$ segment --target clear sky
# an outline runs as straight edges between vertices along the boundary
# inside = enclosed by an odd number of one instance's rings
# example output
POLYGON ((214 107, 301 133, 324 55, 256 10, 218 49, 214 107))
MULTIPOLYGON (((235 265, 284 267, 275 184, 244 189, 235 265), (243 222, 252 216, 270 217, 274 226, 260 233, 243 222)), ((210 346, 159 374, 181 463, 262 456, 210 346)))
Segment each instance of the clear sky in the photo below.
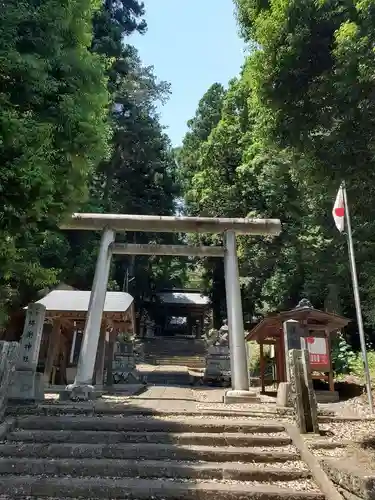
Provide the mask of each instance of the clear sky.
POLYGON ((172 95, 168 103, 160 109, 161 122, 168 127, 167 131, 174 146, 179 146, 187 129, 186 122, 194 115, 198 102, 210 85, 216 82, 227 84, 229 80, 237 75, 244 60, 244 44, 239 37, 234 12, 233 0, 144 0, 148 30, 144 36, 134 35, 128 41, 136 46, 144 64, 154 66, 156 76, 162 80, 168 81, 172 87, 172 95))

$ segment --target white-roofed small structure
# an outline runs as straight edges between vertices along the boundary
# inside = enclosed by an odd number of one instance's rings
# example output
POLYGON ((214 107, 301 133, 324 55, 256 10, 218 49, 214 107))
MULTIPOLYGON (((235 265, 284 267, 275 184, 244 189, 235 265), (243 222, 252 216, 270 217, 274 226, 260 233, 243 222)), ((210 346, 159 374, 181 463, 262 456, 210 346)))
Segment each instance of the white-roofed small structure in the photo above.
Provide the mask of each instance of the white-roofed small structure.
MULTIPOLYGON (((54 290, 41 299, 36 302, 42 304, 46 307, 46 317, 60 317, 80 319, 84 319, 87 312, 90 299, 91 291, 69 290, 54 290)), ((125 292, 107 292, 106 295, 103 313, 104 318, 120 321, 125 321, 128 312, 132 305, 134 300, 132 296, 125 292)))
MULTIPOLYGON (((36 302, 45 306, 45 315, 46 323, 43 335, 39 359, 44 368, 45 379, 47 383, 51 380, 51 376, 54 372, 54 367, 58 368, 65 378, 69 379, 74 378, 83 337, 83 329, 89 306, 91 291, 55 289, 36 302)), ((112 348, 118 333, 134 334, 135 325, 134 299, 130 294, 123 292, 116 292, 108 291, 106 295, 102 318, 101 331, 96 363, 96 380, 102 379, 98 383, 102 386, 104 369, 105 347, 109 343, 109 352, 112 348)), ((112 359, 113 355, 108 352, 106 356, 112 359)))

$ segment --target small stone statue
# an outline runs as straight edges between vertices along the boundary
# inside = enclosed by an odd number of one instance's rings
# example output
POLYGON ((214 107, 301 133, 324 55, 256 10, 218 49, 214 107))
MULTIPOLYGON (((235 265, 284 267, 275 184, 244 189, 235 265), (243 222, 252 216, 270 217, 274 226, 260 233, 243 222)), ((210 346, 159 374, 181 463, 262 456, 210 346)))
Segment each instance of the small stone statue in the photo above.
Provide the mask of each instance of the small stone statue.
POLYGON ((214 345, 225 346, 229 346, 229 329, 227 319, 224 319, 223 324, 220 329, 219 332, 219 338, 217 344, 214 345))
POLYGON ((213 346, 229 346, 229 331, 227 323, 227 320, 223 320, 223 324, 219 330, 213 329, 208 332, 203 338, 205 342, 208 347, 213 346))
POLYGON ((313 307, 311 303, 308 299, 304 298, 302 299, 301 299, 297 306, 296 305, 295 309, 299 309, 304 308, 312 309, 313 307))
POLYGON ((219 331, 215 329, 210 329, 207 334, 203 336, 203 339, 206 344, 207 347, 214 345, 219 335, 219 331))
POLYGON ((222 385, 228 386, 230 383, 230 365, 229 342, 229 331, 227 323, 227 320, 224 320, 220 330, 214 330, 210 332, 210 336, 206 341, 207 345, 206 362, 206 367, 203 378, 204 382, 209 384, 222 385))

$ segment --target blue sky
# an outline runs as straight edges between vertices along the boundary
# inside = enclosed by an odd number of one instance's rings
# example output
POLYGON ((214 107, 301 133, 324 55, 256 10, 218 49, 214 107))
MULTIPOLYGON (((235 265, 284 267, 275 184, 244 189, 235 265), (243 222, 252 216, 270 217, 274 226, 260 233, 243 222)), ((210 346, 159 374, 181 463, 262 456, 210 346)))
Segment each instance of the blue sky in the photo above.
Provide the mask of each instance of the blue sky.
POLYGON ((234 12, 233 0, 144 0, 148 30, 144 36, 135 35, 128 41, 136 46, 144 64, 154 66, 157 77, 170 83, 172 87, 172 97, 160 110, 161 122, 168 127, 167 131, 174 146, 179 146, 187 129, 186 123, 194 114, 199 100, 210 85, 216 82, 227 84, 230 79, 237 75, 244 60, 244 44, 239 37, 234 12))

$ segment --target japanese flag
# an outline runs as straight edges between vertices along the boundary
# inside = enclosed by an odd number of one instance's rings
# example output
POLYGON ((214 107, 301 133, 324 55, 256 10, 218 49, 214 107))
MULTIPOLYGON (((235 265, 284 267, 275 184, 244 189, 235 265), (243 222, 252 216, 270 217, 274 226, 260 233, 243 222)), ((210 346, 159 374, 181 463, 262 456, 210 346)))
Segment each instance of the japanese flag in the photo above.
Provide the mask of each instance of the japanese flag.
POLYGON ((334 220, 336 226, 339 231, 342 232, 344 231, 345 223, 345 207, 343 187, 341 185, 337 194, 332 213, 334 220))

